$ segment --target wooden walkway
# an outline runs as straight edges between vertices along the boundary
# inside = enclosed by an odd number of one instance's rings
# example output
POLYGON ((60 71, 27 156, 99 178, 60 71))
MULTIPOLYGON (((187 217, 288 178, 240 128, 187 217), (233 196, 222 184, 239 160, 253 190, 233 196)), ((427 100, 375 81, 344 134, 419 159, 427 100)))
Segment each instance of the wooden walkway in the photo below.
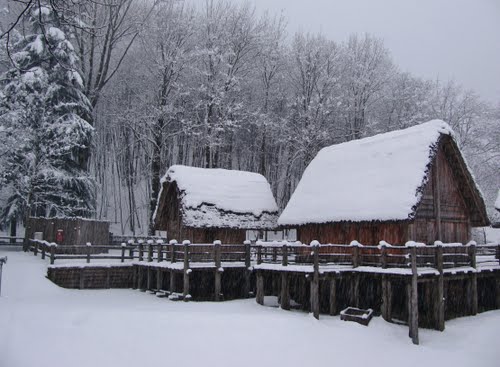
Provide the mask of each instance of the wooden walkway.
MULTIPOLYGON (((500 308, 500 248, 498 244, 478 246, 473 242, 465 245, 436 243, 431 246, 410 242, 403 246, 394 246, 384 242, 377 246, 363 246, 354 240, 350 245, 320 244, 314 241, 309 245, 290 242, 246 242, 240 245, 222 245, 218 240, 211 244, 192 244, 188 241, 164 243, 161 239, 123 243, 119 246, 100 246, 101 250, 109 253, 94 254, 98 246, 74 246, 81 254, 57 254, 57 245, 32 240, 31 249, 35 255, 41 252, 42 258, 49 257, 53 268, 70 267, 67 260, 86 260, 76 267, 110 267, 107 263, 99 264, 101 260, 112 260, 131 268, 130 285, 134 288, 177 299, 190 300, 192 294, 203 295, 202 299, 222 300, 224 294, 233 291, 237 298, 256 296, 256 301, 263 305, 265 294, 279 296, 281 308, 287 310, 298 300, 318 318, 321 310, 335 316, 345 306, 378 308, 366 302, 380 302, 379 311, 386 321, 407 320, 413 342, 418 344, 419 309, 428 326, 444 331, 445 317, 450 317, 452 311, 459 315, 475 315, 480 309, 500 308), (456 305, 452 302, 452 297, 458 297, 463 303, 456 305), (62 265, 54 264, 64 260, 67 264, 62 265), (225 278, 225 273, 232 273, 225 278)), ((84 278, 93 276, 80 270, 80 285, 86 284, 84 278)))

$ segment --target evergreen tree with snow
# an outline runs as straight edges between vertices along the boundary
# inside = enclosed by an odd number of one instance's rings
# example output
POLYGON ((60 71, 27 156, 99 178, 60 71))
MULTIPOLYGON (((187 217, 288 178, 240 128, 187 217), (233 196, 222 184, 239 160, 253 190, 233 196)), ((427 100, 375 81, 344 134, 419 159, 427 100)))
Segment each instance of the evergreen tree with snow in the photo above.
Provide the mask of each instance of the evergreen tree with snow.
POLYGON ((5 143, 0 150, 4 157, 0 164, 0 200, 4 201, 1 223, 14 223, 25 215, 52 216, 56 215, 89 216, 94 210, 93 181, 87 173, 89 152, 93 131, 91 124, 91 106, 83 91, 83 82, 78 70, 78 58, 57 14, 43 4, 35 7, 25 20, 29 23, 31 34, 17 35, 12 51, 13 67, 3 75, 1 82, 3 87, 0 93, 0 137, 5 143))

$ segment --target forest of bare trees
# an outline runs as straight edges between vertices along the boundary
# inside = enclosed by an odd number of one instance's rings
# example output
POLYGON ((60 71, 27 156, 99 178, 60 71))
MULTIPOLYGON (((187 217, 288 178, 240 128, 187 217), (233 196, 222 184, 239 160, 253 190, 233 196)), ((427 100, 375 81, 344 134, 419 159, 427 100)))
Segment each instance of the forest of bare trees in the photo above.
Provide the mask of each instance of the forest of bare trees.
MULTIPOLYGON (((280 15, 260 12, 248 4, 209 0, 197 7, 183 1, 102 0, 98 1, 78 1, 61 8, 71 14, 67 18, 73 45, 78 55, 85 93, 93 107, 92 125, 95 131, 90 157, 90 171, 95 180, 95 217, 116 223, 114 231, 124 233, 147 234, 159 190, 159 180, 169 166, 174 164, 237 169, 262 173, 270 182, 279 206, 284 208, 307 165, 322 147, 409 126, 435 118, 443 119, 450 124, 483 191, 487 205, 492 207, 500 182, 500 106, 488 103, 453 80, 426 80, 399 70, 382 40, 369 34, 354 34, 345 40, 332 40, 321 34, 288 33, 287 20, 280 15)), ((8 12, 1 31, 6 31, 19 5, 8 12)), ((8 64, 8 51, 3 44, 2 63, 8 64)), ((22 33, 22 21, 15 28, 22 33)))

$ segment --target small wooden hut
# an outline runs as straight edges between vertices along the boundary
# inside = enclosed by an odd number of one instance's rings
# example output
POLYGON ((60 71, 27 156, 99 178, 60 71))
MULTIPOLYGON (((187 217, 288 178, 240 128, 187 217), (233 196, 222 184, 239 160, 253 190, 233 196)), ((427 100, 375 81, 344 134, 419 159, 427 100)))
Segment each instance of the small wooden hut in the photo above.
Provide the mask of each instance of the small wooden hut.
POLYGON ((442 120, 434 120, 416 126, 371 137, 327 147, 321 150, 306 169, 300 182, 277 223, 285 227, 297 227, 297 239, 305 243, 315 240, 325 243, 346 244, 353 240, 369 245, 376 245, 382 240, 395 244, 403 244, 410 240, 430 244, 436 240, 465 243, 470 240, 471 226, 487 226, 489 222, 482 196, 454 139, 452 129, 442 120))
POLYGON ((26 231, 25 235, 26 239, 34 239, 37 232, 41 234, 42 239, 47 241, 56 243, 62 247, 81 246, 90 243, 93 245, 109 245, 110 235, 109 230, 110 226, 109 222, 83 218, 59 217, 52 218, 34 217, 30 217, 27 222, 26 231))
POLYGON ((278 214, 278 208, 267 180, 261 174, 232 170, 199 168, 176 165, 169 168, 166 174, 161 181, 162 186, 157 205, 155 216, 155 230, 166 231, 168 239, 189 240, 193 243, 210 243, 218 239, 223 243, 242 243, 246 238, 246 230, 263 230, 275 228, 278 214))

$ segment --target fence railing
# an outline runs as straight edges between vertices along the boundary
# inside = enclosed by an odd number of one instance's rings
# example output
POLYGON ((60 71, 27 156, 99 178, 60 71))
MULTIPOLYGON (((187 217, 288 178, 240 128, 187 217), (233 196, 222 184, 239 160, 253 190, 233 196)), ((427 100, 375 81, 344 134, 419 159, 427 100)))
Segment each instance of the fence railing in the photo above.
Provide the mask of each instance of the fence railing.
POLYGON ((0 236, 0 248, 1 250, 1 246, 5 245, 6 246, 11 246, 13 245, 22 246, 24 241, 24 238, 20 237, 2 236, 0 236))
POLYGON ((382 240, 378 246, 365 246, 354 240, 349 245, 341 244, 319 244, 316 240, 307 245, 297 242, 278 241, 266 242, 257 241, 254 245, 247 241, 242 244, 221 244, 220 240, 213 243, 191 244, 188 240, 179 243, 175 240, 166 243, 162 240, 143 239, 125 241, 119 245, 96 246, 89 244, 82 246, 71 246, 73 253, 58 253, 56 244, 38 240, 30 240, 30 249, 36 256, 39 252, 42 258, 49 257, 51 265, 57 260, 85 259, 88 264, 93 260, 117 260, 121 262, 128 260, 135 260, 149 262, 158 262, 185 263, 189 267, 189 263, 213 263, 218 267, 225 263, 236 262, 250 266, 251 262, 258 264, 274 264, 283 266, 308 264, 319 267, 334 265, 344 265, 356 268, 362 266, 382 268, 411 268, 413 259, 418 268, 425 267, 439 269, 455 268, 468 266, 475 268, 479 266, 500 265, 500 244, 476 245, 474 241, 465 245, 458 243, 443 244, 437 240, 434 245, 409 242, 404 245, 392 245, 382 240))

